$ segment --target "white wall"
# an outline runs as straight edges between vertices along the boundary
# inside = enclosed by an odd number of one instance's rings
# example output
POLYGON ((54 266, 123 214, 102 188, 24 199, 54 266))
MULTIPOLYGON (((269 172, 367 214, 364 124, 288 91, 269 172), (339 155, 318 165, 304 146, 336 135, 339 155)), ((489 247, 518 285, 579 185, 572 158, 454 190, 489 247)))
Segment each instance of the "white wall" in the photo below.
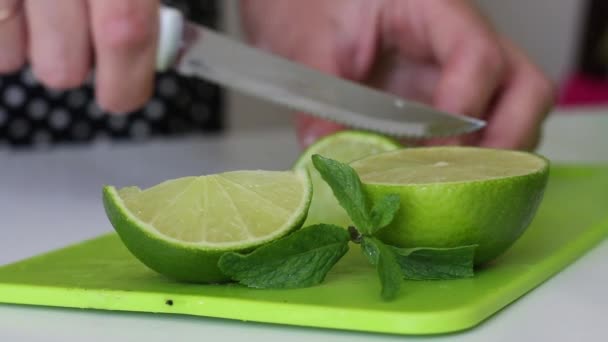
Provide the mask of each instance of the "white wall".
MULTIPOLYGON (((585 1, 581 0, 475 0, 496 25, 499 31, 507 35, 519 45, 556 81, 561 80, 570 68, 575 57, 574 51, 577 46, 577 39, 579 34, 580 20, 585 1)), ((251 129, 274 126, 283 127, 289 127, 292 119, 285 109, 237 94, 229 94, 230 115, 229 124, 233 129, 251 129)), ((237 4, 239 0, 223 0, 226 7, 225 28, 236 37, 241 36, 238 24, 237 4)), ((430 1, 451 1, 449 0, 426 0, 430 1)), ((303 0, 281 0, 285 1, 305 1, 303 0)))

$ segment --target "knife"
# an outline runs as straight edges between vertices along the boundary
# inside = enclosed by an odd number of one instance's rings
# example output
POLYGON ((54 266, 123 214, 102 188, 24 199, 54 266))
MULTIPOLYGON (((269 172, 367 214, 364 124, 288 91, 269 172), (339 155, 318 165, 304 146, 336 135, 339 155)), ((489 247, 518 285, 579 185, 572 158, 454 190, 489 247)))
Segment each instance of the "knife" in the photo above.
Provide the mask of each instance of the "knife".
POLYGON ((169 7, 162 7, 160 11, 160 32, 157 56, 157 70, 161 72, 172 69, 185 76, 202 78, 237 91, 357 129, 373 131, 397 137, 412 138, 426 138, 452 136, 473 132, 484 127, 486 122, 474 118, 441 112, 423 104, 411 101, 329 75, 240 43, 202 26, 187 22, 180 11, 169 7))

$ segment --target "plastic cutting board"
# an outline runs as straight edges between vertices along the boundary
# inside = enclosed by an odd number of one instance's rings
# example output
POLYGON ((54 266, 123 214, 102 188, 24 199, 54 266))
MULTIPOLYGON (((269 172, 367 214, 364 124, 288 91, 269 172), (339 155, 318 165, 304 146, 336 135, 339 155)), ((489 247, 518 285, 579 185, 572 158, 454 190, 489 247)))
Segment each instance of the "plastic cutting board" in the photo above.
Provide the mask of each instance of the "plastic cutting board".
POLYGON ((321 285, 305 289, 287 290, 253 290, 234 285, 202 286, 173 282, 149 270, 130 255, 116 236, 112 234, 0 268, 0 301, 5 303, 140 312, 182 314, 281 324, 397 334, 435 334, 459 331, 474 327, 569 265, 608 235, 608 167, 553 167, 545 198, 532 225, 512 249, 493 265, 479 271, 473 279, 449 281, 405 282, 400 298, 391 302, 383 302, 379 296, 379 284, 374 270, 368 266, 355 245, 321 285))

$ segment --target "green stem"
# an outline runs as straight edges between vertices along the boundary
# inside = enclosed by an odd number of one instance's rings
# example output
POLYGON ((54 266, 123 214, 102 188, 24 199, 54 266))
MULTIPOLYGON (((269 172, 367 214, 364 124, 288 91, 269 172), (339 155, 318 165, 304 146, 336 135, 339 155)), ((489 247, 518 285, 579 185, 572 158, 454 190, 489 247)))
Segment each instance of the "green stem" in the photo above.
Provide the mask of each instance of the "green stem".
POLYGON ((356 244, 361 244, 363 237, 363 236, 356 227, 352 226, 351 225, 348 229, 351 239, 352 242, 356 244))

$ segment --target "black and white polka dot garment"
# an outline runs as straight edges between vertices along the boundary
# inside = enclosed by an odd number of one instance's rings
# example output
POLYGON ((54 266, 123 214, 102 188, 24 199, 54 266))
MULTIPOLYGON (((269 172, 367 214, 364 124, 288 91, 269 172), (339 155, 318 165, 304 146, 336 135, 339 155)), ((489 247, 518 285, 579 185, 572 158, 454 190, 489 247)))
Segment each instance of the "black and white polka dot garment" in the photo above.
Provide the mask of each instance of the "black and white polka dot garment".
MULTIPOLYGON (((123 139, 142 140, 155 136, 171 136, 196 132, 215 132, 223 129, 222 92, 218 87, 202 80, 181 77, 173 72, 158 74, 154 96, 142 109, 128 115, 110 115, 101 110, 94 100, 93 75, 83 87, 66 91, 56 91, 47 89, 38 82, 28 66, 14 74, 0 77, 0 146, 21 147, 43 147, 57 144, 90 142, 99 139, 123 139)), ((218 8, 216 1, 202 0, 176 0, 164 2, 180 9, 189 19, 213 28, 217 27, 218 8)))

